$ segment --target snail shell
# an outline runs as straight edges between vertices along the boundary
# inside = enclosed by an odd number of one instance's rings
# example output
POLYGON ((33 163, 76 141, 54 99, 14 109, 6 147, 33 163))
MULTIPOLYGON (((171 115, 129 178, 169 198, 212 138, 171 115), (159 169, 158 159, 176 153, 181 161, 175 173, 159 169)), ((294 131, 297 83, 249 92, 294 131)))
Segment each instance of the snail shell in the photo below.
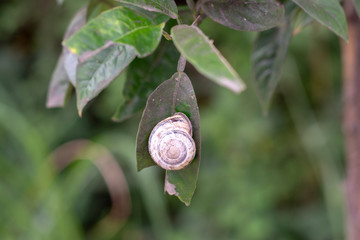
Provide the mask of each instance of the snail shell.
POLYGON ((192 126, 190 121, 184 113, 175 113, 174 115, 163 120, 155 126, 151 133, 148 144, 150 155, 157 165, 167 170, 179 170, 185 167, 194 159, 196 151, 195 143, 192 137, 192 126))

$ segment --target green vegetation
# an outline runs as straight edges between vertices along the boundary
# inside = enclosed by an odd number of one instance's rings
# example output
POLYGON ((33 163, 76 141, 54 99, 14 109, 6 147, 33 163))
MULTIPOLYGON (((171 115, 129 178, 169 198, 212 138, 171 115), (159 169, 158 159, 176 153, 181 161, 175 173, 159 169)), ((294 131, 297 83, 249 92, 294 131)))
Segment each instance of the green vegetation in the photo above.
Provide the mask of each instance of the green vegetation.
MULTIPOLYGON (((144 107, 145 87, 137 86, 134 91, 122 94, 125 85, 149 74, 139 72, 140 76, 121 74, 87 108, 81 119, 77 116, 76 96, 71 96, 67 105, 62 109, 46 109, 45 105, 49 81, 61 50, 61 40, 71 17, 88 1, 67 1, 60 7, 53 2, 40 0, 28 1, 15 0, 0 3, 0 133, 0 238, 5 240, 20 239, 178 239, 310 240, 343 239, 343 203, 341 187, 343 176, 343 144, 341 132, 340 96, 341 80, 339 40, 334 34, 315 23, 307 27, 292 39, 281 79, 268 114, 264 116, 252 83, 251 56, 256 34, 228 29, 208 18, 199 26, 212 40, 247 85, 248 89, 239 96, 206 80, 189 63, 185 70, 194 87, 200 110, 202 158, 197 187, 189 208, 173 197, 163 194, 164 172, 152 167, 136 173, 136 133, 141 117, 141 112, 131 118, 121 111, 114 118, 129 119, 118 123, 110 120, 116 110, 131 102, 137 111, 144 107), (118 185, 124 189, 128 187, 131 199, 131 209, 126 205, 120 212, 130 211, 129 215, 112 215, 111 195, 96 163, 96 156, 102 156, 103 151, 91 144, 83 151, 73 155, 76 160, 67 165, 52 153, 63 144, 76 139, 86 139, 105 148, 113 155, 125 176, 126 182, 118 185), (59 168, 59 163, 65 164, 65 169, 59 168)), ((136 61, 147 64, 145 59, 136 61)), ((164 37, 159 44, 164 44, 164 37)))

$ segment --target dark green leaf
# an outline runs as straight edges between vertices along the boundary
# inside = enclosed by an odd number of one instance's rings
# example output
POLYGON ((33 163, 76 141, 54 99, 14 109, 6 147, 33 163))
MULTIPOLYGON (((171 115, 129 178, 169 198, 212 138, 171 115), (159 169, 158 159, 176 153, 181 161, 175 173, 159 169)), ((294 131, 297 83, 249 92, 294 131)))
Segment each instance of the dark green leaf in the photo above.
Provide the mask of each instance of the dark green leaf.
POLYGON ((174 44, 183 56, 201 73, 218 84, 231 90, 238 93, 245 89, 245 85, 237 73, 226 60, 202 31, 197 26, 179 25, 171 28, 171 34, 174 44))
POLYGON ((283 21, 284 11, 284 7, 279 3, 274 0, 260 1, 256 1, 222 0, 207 0, 202 4, 202 8, 205 13, 212 19, 217 22, 228 27, 232 28, 236 30, 247 31, 262 31, 274 27, 278 25, 283 21))
POLYGON ((175 195, 188 206, 195 190, 200 162, 201 145, 200 132, 200 117, 194 90, 190 80, 185 73, 177 72, 168 80, 164 82, 150 95, 141 120, 137 136, 137 146, 136 150, 137 162, 137 167, 138 171, 150 166, 155 165, 148 151, 148 140, 151 132, 155 125, 162 120, 170 116, 176 112, 183 112, 188 116, 192 124, 193 130, 193 137, 195 141, 197 151, 194 159, 188 166, 181 170, 175 171, 166 171, 165 190, 171 195, 175 195))
POLYGON ((159 47, 155 52, 155 53, 146 58, 138 59, 140 58, 134 60, 127 69, 127 80, 124 91, 125 103, 121 104, 113 117, 113 121, 121 121, 144 109, 147 100, 149 96, 160 84, 171 76, 176 70, 179 54, 173 44, 167 41, 162 41, 159 47))
POLYGON ((263 32, 260 32, 255 42, 255 46, 252 55, 252 63, 255 80, 255 86, 264 111, 265 112, 268 110, 272 96, 278 83, 281 68, 285 59, 292 34, 292 23, 293 15, 290 13, 287 17, 283 25, 263 32))
POLYGON ((176 4, 174 0, 116 0, 119 2, 127 4, 130 4, 134 6, 142 8, 148 11, 152 11, 162 13, 167 15, 174 19, 178 17, 178 12, 176 4))
POLYGON ((64 55, 62 54, 58 60, 56 67, 51 80, 48 92, 47 98, 47 102, 46 104, 47 108, 62 107, 65 105, 67 99, 72 88, 64 68, 64 55))
POLYGON ((103 12, 107 10, 116 6, 114 2, 111 0, 90 0, 87 9, 87 13, 86 18, 88 21, 97 16, 103 12))
POLYGON ((169 20, 169 16, 156 12, 151 12, 146 10, 142 8, 136 7, 137 6, 130 4, 122 3, 120 4, 130 9, 135 12, 135 13, 148 19, 152 22, 153 25, 158 25, 169 20))
POLYGON ((135 58, 136 52, 133 47, 125 45, 120 45, 116 44, 109 47, 103 50, 99 53, 84 62, 79 64, 77 71, 76 83, 77 103, 79 114, 81 116, 83 108, 88 102, 99 94, 104 88, 108 86, 110 82, 114 79, 121 73, 123 69, 127 67, 130 62, 135 58))
POLYGON ((327 27, 336 34, 342 38, 347 41, 348 39, 348 32, 346 19, 345 14, 338 0, 293 0, 296 4, 316 20, 327 27))
POLYGON ((154 26, 151 20, 127 8, 121 7, 117 7, 103 13, 90 21, 82 28, 63 43, 73 53, 80 56, 80 61, 83 61, 103 49, 115 43, 123 44, 133 46, 137 52, 137 55, 143 57, 154 51, 160 40, 164 23, 154 26))
POLYGON ((354 2, 355 8, 360 19, 360 0, 354 0, 354 2))

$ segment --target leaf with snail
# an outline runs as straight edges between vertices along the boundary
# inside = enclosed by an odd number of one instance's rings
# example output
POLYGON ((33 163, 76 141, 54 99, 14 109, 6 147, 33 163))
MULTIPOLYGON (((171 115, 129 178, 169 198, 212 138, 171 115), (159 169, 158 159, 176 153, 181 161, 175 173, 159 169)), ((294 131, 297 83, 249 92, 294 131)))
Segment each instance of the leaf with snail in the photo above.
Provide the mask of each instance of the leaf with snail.
POLYGON ((155 165, 154 161, 152 160, 148 150, 148 142, 152 129, 162 120, 172 115, 179 110, 185 114, 190 119, 193 130, 193 137, 196 147, 196 155, 192 162, 186 167, 180 170, 166 172, 165 191, 171 195, 175 195, 188 206, 195 191, 200 161, 200 150, 201 146, 200 139, 200 117, 194 90, 190 80, 184 72, 177 72, 168 80, 162 83, 149 97, 139 126, 137 137, 136 155, 137 159, 137 170, 139 171, 147 167, 155 165))

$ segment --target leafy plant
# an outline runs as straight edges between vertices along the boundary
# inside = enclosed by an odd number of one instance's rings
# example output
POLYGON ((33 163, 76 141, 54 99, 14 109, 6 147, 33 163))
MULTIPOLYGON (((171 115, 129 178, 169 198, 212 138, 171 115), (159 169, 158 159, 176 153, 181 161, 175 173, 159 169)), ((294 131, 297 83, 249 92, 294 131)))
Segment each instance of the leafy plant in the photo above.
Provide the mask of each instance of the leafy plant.
POLYGON ((337 0, 286 0, 282 1, 268 0, 200 0, 196 2, 187 0, 187 6, 177 5, 174 0, 142 0, 130 1, 126 0, 110 1, 91 0, 88 6, 77 13, 70 24, 63 39, 63 50, 50 84, 47 102, 47 107, 63 107, 67 100, 72 87, 76 92, 78 113, 81 116, 85 107, 121 73, 126 72, 127 78, 123 93, 126 101, 117 110, 113 117, 114 121, 122 121, 143 109, 143 113, 137 136, 137 171, 155 164, 151 159, 147 149, 147 144, 152 128, 160 121, 176 112, 183 112, 188 116, 193 126, 197 152, 195 159, 186 169, 166 172, 165 191, 176 196, 188 206, 195 190, 199 168, 201 152, 199 114, 195 93, 190 80, 184 72, 186 60, 192 64, 198 72, 217 84, 238 94, 246 88, 242 79, 199 26, 206 16, 222 25, 240 31, 255 31, 259 33, 255 41, 252 57, 254 83, 261 103, 266 113, 281 75, 281 70, 295 26, 303 26, 314 20, 325 26, 343 39, 348 41, 348 33, 345 13, 337 0), (181 16, 185 12, 193 14, 191 22, 181 16))

